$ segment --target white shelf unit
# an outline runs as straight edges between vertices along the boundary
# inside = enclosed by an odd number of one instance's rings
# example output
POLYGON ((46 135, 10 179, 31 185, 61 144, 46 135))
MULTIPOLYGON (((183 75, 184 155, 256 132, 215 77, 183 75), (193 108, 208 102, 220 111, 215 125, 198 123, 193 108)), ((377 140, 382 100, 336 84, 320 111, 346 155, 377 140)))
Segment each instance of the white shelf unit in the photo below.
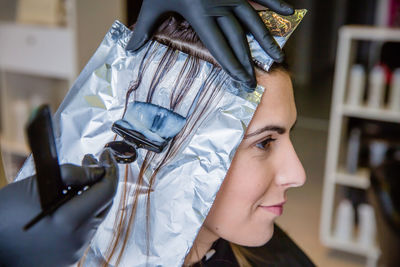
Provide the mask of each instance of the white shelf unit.
POLYGON ((327 247, 363 256, 367 258, 366 266, 376 266, 380 255, 380 250, 376 245, 371 247, 366 247, 354 241, 346 242, 342 242, 336 239, 333 235, 333 219, 336 187, 341 186, 352 187, 362 189, 368 189, 370 185, 369 178, 369 171, 366 169, 360 169, 356 174, 349 174, 345 170, 339 166, 339 158, 343 129, 344 119, 352 117, 397 123, 400 123, 400 113, 384 109, 373 109, 363 106, 348 106, 345 101, 350 68, 354 63, 356 49, 358 41, 383 42, 389 41, 400 42, 400 29, 395 29, 366 26, 345 26, 340 29, 333 87, 333 93, 330 120, 324 181, 320 228, 320 237, 323 244, 327 247))
MULTIPOLYGON (((81 70, 95 51, 115 19, 125 22, 126 0, 111 1, 107 0, 63 0, 66 6, 66 21, 65 26, 35 25, 19 23, 15 21, 0 21, 0 72, 1 122, 0 145, 5 167, 6 176, 8 181, 12 180, 20 166, 13 163, 14 158, 19 156, 19 163, 30 153, 23 134, 25 121, 21 122, 17 118, 27 120, 31 107, 44 103, 49 103, 54 112, 81 70), (18 113, 24 117, 17 116, 17 108, 15 102, 26 103, 26 107, 18 113)), ((17 3, 12 0, 5 0, 10 1, 10 5, 17 3)))
POLYGON ((351 174, 345 171, 345 169, 339 167, 335 175, 335 180, 336 184, 340 184, 341 185, 346 186, 363 189, 368 189, 370 185, 369 176, 369 170, 367 169, 359 169, 355 174, 351 174))

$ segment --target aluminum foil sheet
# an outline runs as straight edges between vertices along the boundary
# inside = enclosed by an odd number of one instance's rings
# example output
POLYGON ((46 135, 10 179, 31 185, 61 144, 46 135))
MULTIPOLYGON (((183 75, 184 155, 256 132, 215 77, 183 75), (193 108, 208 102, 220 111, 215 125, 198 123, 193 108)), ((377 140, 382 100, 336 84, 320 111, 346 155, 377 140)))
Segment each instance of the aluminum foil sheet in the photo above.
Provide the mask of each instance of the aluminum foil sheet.
MULTIPOLYGON (((271 11, 265 11, 259 12, 259 15, 273 36, 275 40, 282 49, 286 42, 304 17, 308 10, 302 9, 296 9, 293 15, 287 16, 283 16, 271 11)), ((247 38, 249 45, 251 54, 256 66, 266 71, 268 71, 273 62, 274 62, 272 58, 268 56, 255 39, 253 35, 247 33, 247 38)))
MULTIPOLYGON (((216 194, 227 172, 236 149, 239 144, 261 98, 264 88, 258 87, 252 94, 231 86, 231 82, 226 82, 202 117, 193 124, 193 130, 184 129, 187 135, 179 150, 159 172, 151 193, 150 212, 150 247, 146 246, 146 199, 144 195, 139 197, 135 222, 118 266, 181 266, 214 200, 216 194)), ((152 81, 151 76, 160 64, 159 59, 168 47, 156 42, 149 43, 142 49, 135 53, 125 51, 125 47, 131 35, 131 31, 122 24, 116 21, 95 53, 77 79, 54 116, 54 127, 60 163, 69 163, 80 164, 84 155, 89 153, 98 156, 106 143, 113 141, 116 135, 111 130, 112 123, 122 118, 126 101, 126 94, 132 83, 137 77, 141 61, 148 51, 155 52, 136 94, 136 98, 127 101, 146 101, 146 95, 152 81)), ((137 161, 128 165, 120 165, 120 180, 113 206, 105 220, 99 227, 87 253, 83 266, 100 266, 106 257, 110 242, 115 235, 114 224, 118 214, 122 210, 131 208, 133 201, 132 195, 135 189, 135 181, 146 151, 139 150, 137 161), (120 202, 124 196, 129 196, 122 207, 120 202)), ((187 55, 177 51, 177 59, 168 76, 158 85, 151 103, 162 107, 169 108, 171 89, 179 72, 187 59, 187 55)), ((190 112, 193 101, 212 68, 210 63, 200 61, 200 74, 193 83, 184 100, 176 112, 184 117, 190 112)), ((34 163, 30 156, 19 173, 16 181, 34 174, 34 163)), ((115 256, 109 262, 109 266, 116 266, 117 260, 115 256)), ((150 176, 145 174, 145 184, 150 176)))

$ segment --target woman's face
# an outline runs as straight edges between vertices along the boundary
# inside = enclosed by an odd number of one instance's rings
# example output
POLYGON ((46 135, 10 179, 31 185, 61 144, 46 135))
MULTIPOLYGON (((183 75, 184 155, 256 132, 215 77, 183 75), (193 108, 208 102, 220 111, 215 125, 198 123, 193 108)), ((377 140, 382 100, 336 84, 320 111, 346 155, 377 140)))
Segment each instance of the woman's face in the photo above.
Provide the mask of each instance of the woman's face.
POLYGON ((268 74, 264 73, 257 76, 258 83, 266 88, 259 105, 251 121, 243 140, 238 148, 226 177, 217 195, 213 205, 206 219, 201 231, 224 239, 237 244, 247 246, 259 246, 264 244, 272 237, 274 221, 283 211, 283 205, 286 201, 286 192, 289 188, 303 185, 305 181, 305 172, 290 139, 290 131, 295 123, 297 116, 292 85, 289 75, 285 72, 279 70, 268 74))

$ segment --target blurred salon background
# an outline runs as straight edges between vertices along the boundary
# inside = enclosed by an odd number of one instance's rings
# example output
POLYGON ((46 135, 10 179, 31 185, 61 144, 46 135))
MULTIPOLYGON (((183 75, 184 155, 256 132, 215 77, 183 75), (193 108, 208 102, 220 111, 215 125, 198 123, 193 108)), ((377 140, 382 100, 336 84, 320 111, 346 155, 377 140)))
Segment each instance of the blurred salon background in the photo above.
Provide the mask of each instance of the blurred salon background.
MULTIPOLYGON (((295 147, 306 170, 308 181, 302 188, 290 190, 284 214, 276 221, 298 244, 318 266, 400 266, 400 51, 400 0, 297 0, 288 0, 294 7, 308 9, 308 13, 287 44, 285 50, 292 73, 298 112, 298 123, 292 134, 295 147)), ((135 23, 141 4, 141 0, 0 0, 0 143, 1 153, 0 188, 11 181, 29 154, 24 135, 24 126, 32 109, 43 103, 49 103, 55 111, 71 85, 99 44, 113 21, 117 19, 130 26, 135 23)))

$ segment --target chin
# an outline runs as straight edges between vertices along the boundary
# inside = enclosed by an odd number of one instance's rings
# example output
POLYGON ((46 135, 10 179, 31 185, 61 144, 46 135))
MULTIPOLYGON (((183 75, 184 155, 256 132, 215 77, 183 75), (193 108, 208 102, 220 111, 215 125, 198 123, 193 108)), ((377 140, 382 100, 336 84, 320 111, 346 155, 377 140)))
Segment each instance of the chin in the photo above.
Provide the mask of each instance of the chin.
POLYGON ((253 247, 259 247, 264 245, 270 241, 273 235, 274 230, 273 227, 272 228, 269 232, 262 236, 263 238, 254 243, 253 247))
POLYGON ((252 235, 247 235, 247 239, 245 240, 240 240, 243 242, 233 242, 235 243, 242 246, 253 247, 259 247, 265 245, 272 238, 274 231, 274 224, 271 224, 271 225, 261 231, 257 231, 256 233, 252 233, 252 235))

